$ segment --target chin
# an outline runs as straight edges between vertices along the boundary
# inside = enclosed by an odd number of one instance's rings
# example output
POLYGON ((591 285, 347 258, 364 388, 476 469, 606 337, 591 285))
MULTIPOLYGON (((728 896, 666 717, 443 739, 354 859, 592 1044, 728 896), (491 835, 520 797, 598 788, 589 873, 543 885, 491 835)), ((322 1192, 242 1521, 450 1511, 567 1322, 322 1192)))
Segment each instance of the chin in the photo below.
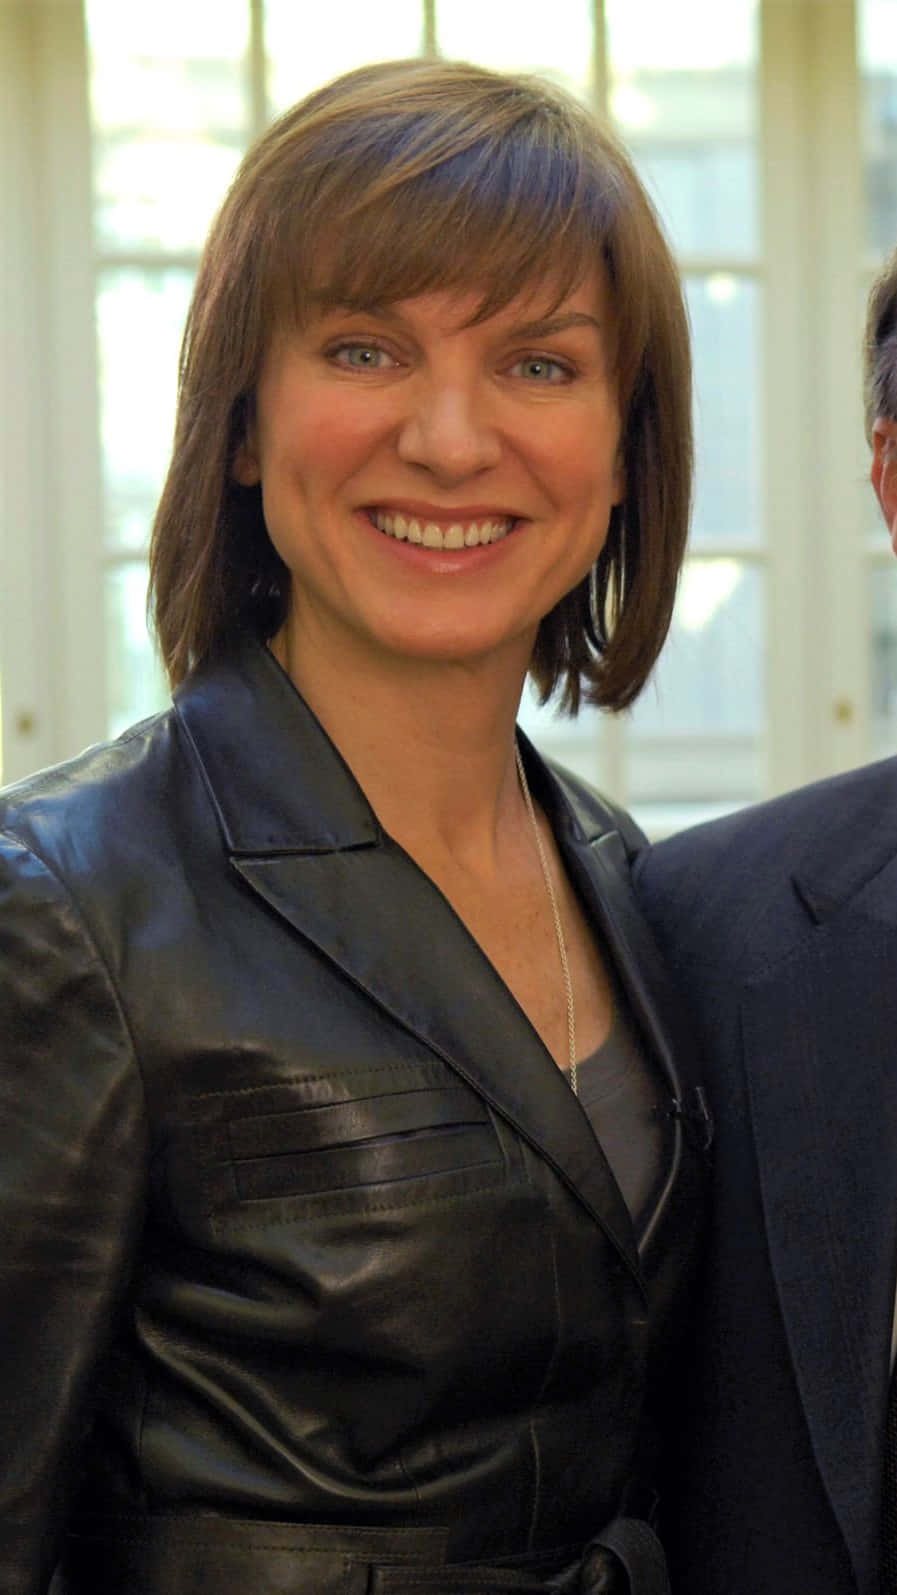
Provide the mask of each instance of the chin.
POLYGON ((457 630, 398 635, 391 640, 388 650, 391 654, 426 666, 472 666, 487 667, 491 661, 497 667, 507 668, 510 661, 525 673, 534 643, 534 631, 529 627, 524 635, 472 633, 468 630, 457 630))

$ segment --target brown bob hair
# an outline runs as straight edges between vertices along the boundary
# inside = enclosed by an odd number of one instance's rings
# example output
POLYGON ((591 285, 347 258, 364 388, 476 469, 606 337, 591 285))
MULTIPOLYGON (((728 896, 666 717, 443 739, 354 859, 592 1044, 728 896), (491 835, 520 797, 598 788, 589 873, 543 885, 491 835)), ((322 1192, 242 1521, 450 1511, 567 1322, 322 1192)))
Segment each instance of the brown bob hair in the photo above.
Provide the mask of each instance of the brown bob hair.
POLYGON ((238 485, 232 471, 267 348, 274 332, 338 304, 395 302, 441 288, 479 291, 478 321, 543 282, 559 303, 600 262, 608 272, 614 316, 613 353, 621 416, 626 498, 612 513, 608 537, 591 573, 541 621, 530 669, 544 700, 559 689, 563 706, 574 714, 582 700, 620 710, 636 698, 656 659, 668 630, 688 527, 692 463, 690 345, 680 282, 654 211, 623 149, 578 103, 538 78, 498 74, 467 64, 415 59, 362 67, 335 80, 283 115, 249 151, 212 227, 201 262, 183 340, 173 456, 156 516, 150 554, 150 610, 171 683, 247 631, 267 641, 286 619, 291 576, 266 535, 260 488, 238 485))
POLYGON ((879 417, 897 422, 897 249, 895 249, 873 286, 868 302, 864 346, 864 387, 866 436, 871 446, 875 419, 879 417))

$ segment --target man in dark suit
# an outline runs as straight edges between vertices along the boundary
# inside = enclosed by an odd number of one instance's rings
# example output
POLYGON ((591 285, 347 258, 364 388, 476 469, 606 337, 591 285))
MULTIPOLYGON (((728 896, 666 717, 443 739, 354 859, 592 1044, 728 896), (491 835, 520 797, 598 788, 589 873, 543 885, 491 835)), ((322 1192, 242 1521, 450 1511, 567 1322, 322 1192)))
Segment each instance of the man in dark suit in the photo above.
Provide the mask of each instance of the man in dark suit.
MULTIPOLYGON (((897 1273, 897 758, 891 758, 672 838, 641 857, 636 880, 644 907, 697 1023, 716 1130, 713 1216, 703 1294, 697 1311, 691 1377, 683 1394, 681 1440, 665 1509, 676 1595, 873 1595, 897 1589, 883 1517, 891 1506, 897 1527, 897 1484, 886 1439, 897 1273)), ((867 428, 873 451, 871 477, 897 552, 897 252, 870 297, 866 357, 867 428)))

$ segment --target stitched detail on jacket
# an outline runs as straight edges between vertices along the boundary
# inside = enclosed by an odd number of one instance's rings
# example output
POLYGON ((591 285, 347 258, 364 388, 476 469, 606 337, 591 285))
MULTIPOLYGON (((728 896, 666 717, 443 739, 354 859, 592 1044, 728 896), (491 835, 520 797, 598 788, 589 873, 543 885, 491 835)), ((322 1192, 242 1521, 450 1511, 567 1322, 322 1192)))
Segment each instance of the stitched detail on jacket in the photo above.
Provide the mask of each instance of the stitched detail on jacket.
MULTIPOLYGON (((272 1228, 281 1224, 312 1223, 322 1216, 330 1216, 357 1211, 363 1216, 374 1213, 400 1213, 412 1207, 434 1207, 459 1205, 471 1196, 494 1192, 496 1185, 505 1184, 505 1171, 503 1165, 496 1165, 496 1177, 486 1182, 467 1185, 463 1191, 440 1197, 423 1195, 418 1198, 409 1197, 401 1202, 390 1201, 382 1203, 363 1202, 360 1207, 355 1193, 351 1201, 342 1200, 338 1202, 300 1196, 271 1199, 271 1205, 283 1204, 285 1210, 282 1217, 269 1211, 257 1219, 244 1217, 247 1208, 232 1214, 209 1214, 210 1222, 215 1235, 236 1226, 248 1229, 272 1228), (305 1204, 314 1201, 314 1208, 306 1214, 290 1212, 289 1203, 305 1204)), ((428 1176, 432 1179, 447 1176, 428 1176)), ((461 1176, 468 1171, 460 1170, 461 1176)))

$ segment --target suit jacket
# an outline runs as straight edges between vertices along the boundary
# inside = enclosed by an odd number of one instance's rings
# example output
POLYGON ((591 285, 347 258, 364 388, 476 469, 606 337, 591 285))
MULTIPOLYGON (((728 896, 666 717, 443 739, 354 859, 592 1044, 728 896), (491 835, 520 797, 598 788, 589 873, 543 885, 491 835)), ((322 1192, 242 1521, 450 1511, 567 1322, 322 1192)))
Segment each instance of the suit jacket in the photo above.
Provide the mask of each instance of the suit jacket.
MULTIPOLYGON (((644 1459, 653 1395, 696 1243, 699 1159, 677 1119, 663 1199, 640 1242, 585 1116, 520 1009, 438 890, 383 830, 344 762, 267 651, 253 644, 191 678, 170 710, 74 762, 9 790, 0 809, 0 1284, 0 1592, 13 1595, 45 1591, 64 1526, 69 1587, 124 1595, 296 1591, 392 1590, 404 1567, 508 1557, 552 1568, 619 1512, 644 1459)), ((532 785, 551 814, 569 871, 626 987, 646 1043, 656 1051, 671 1112, 686 1090, 674 1055, 679 1011, 630 890, 627 851, 638 839, 626 818, 548 769, 527 749, 532 785)))
POLYGON ((881 1475, 897 1252, 897 761, 891 759, 676 837, 649 852, 636 871, 641 901, 698 1023, 716 1129, 711 1232, 671 1513, 674 1587, 697 1595, 873 1595, 878 1589, 881 1475))

